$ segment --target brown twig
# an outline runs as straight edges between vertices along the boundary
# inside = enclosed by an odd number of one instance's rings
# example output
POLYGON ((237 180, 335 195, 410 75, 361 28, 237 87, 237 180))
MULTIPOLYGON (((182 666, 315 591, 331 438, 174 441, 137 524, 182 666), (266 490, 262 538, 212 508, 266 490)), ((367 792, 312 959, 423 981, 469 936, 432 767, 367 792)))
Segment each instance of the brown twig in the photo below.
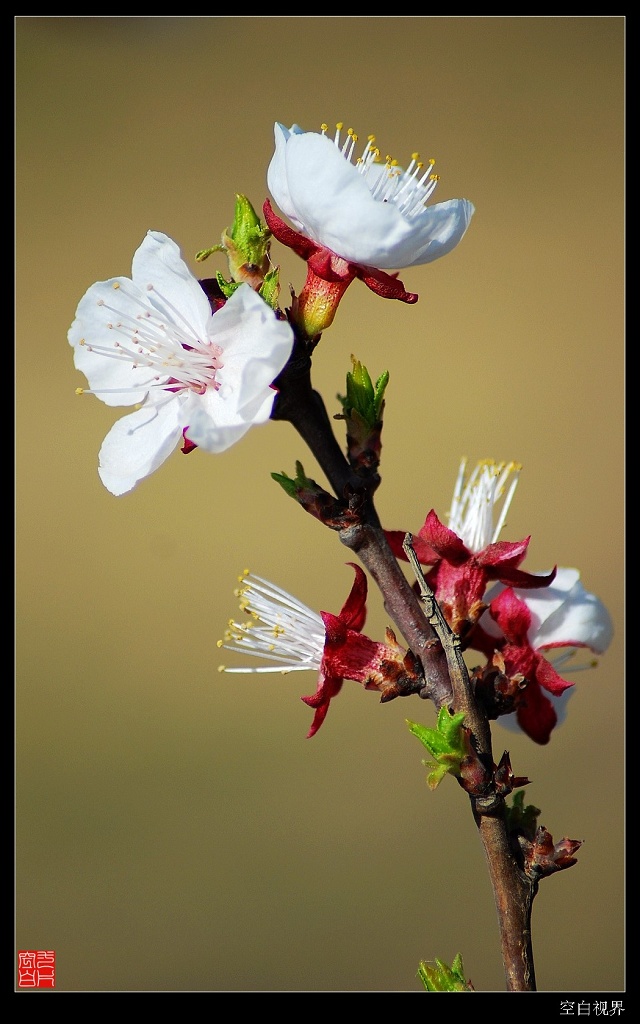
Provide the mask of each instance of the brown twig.
MULTIPOLYGON (((535 887, 520 868, 511 849, 507 827, 504 798, 493 790, 480 798, 470 795, 471 805, 486 857, 498 916, 503 961, 508 991, 535 991, 535 978, 531 932, 531 913, 535 887)), ((453 709, 465 714, 464 724, 471 730, 474 746, 479 756, 489 768, 493 768, 492 742, 489 722, 476 701, 470 683, 468 671, 462 655, 460 640, 450 628, 425 578, 412 545, 412 537, 408 532, 402 545, 416 576, 429 621, 433 626, 445 651, 453 695, 453 709)))
MULTIPOLYGON (((491 772, 493 768, 490 726, 486 716, 475 700, 458 638, 450 630, 422 573, 409 539, 405 548, 417 577, 422 597, 421 602, 400 567, 386 539, 373 502, 372 493, 367 493, 362 478, 356 475, 336 441, 322 397, 311 387, 310 369, 311 365, 310 350, 298 341, 292 358, 275 383, 279 389, 271 418, 290 422, 306 443, 326 475, 337 497, 345 500, 351 493, 359 496, 357 522, 339 531, 340 541, 357 555, 380 589, 386 610, 423 667, 425 684, 419 696, 431 699, 437 707, 448 706, 463 712, 478 755, 491 772)), ((504 798, 494 792, 478 797, 470 794, 472 810, 486 856, 498 917, 502 955, 508 991, 535 991, 535 978, 531 937, 531 910, 536 887, 519 867, 509 842, 504 798)))

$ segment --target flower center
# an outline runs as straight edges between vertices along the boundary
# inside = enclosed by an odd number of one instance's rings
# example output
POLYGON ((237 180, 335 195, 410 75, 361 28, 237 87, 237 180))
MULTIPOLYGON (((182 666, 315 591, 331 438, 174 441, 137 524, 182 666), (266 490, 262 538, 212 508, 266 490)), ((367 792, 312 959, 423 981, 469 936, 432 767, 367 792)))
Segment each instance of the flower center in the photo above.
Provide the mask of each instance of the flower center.
POLYGON ((461 462, 448 519, 450 529, 457 534, 469 550, 476 554, 488 545, 496 542, 505 524, 506 516, 517 486, 521 465, 513 462, 503 462, 497 463, 492 460, 482 460, 477 464, 465 485, 464 478, 467 459, 463 458, 461 462), (499 516, 494 527, 494 513, 499 516), (507 487, 510 476, 512 480, 507 487))
MULTIPOLYGON (((356 158, 355 167, 365 178, 372 195, 378 201, 394 204, 403 215, 410 218, 420 213, 436 187, 440 175, 433 173, 434 159, 429 159, 426 166, 417 152, 412 154, 410 162, 405 171, 399 167, 397 161, 388 155, 382 164, 381 152, 375 144, 375 135, 369 135, 362 155, 356 158)), ((352 162, 358 137, 352 128, 347 129, 344 141, 340 138, 344 126, 342 122, 337 122, 333 142, 347 161, 352 162)), ((322 134, 326 135, 329 125, 321 124, 322 134)))
MULTIPOLYGON (((209 387, 219 391, 220 382, 216 380, 216 372, 224 366, 221 360, 222 349, 208 339, 202 337, 179 310, 151 284, 147 284, 147 291, 154 300, 146 302, 138 290, 130 289, 118 281, 113 284, 115 296, 113 306, 101 298, 97 303, 106 316, 112 315, 105 326, 117 336, 112 345, 98 345, 81 341, 88 351, 129 364, 136 369, 143 367, 156 371, 154 381, 143 384, 146 390, 161 389, 175 393, 188 389, 202 395, 209 387), (133 302, 126 310, 118 306, 117 297, 118 292, 133 302)), ((107 390, 115 392, 141 391, 141 384, 133 384, 130 388, 120 387, 107 390)), ((82 393, 104 394, 107 389, 94 390, 78 389, 82 393)))
POLYGON ((219 667, 219 671, 234 673, 250 673, 283 672, 319 669, 324 649, 325 627, 321 617, 283 590, 271 583, 246 571, 239 578, 241 585, 235 592, 239 600, 240 610, 247 613, 249 618, 241 623, 230 620, 224 639, 217 642, 218 647, 258 657, 276 664, 253 667, 219 667))

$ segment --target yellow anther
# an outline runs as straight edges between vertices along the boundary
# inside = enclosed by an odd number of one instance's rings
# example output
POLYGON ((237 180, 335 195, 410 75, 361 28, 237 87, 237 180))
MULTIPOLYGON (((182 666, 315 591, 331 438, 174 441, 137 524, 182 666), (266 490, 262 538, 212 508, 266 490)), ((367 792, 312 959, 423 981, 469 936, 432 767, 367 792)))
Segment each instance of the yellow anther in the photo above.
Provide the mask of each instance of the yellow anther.
POLYGON ((373 143, 375 140, 375 135, 372 134, 367 137, 368 138, 368 142, 373 143))
POLYGON ((416 152, 411 154, 411 159, 417 161, 419 160, 419 153, 416 152))
POLYGON ((80 387, 77 387, 75 390, 75 394, 78 396, 83 395, 84 393, 84 389, 80 387))
POLYGON ((440 178, 439 174, 432 174, 429 176, 429 180, 433 181, 437 181, 436 182, 440 180, 440 178))
POLYGON ((339 131, 343 129, 344 123, 342 122, 337 122, 336 125, 336 129, 339 131))
POLYGON ((114 282, 112 286, 114 289, 115 290, 116 290, 120 288, 120 284, 118 282, 114 282))
POLYGON ((322 123, 320 127, 321 127, 322 132, 326 132, 328 129, 328 124, 324 123, 322 123))
POLYGON ((85 346, 86 344, 86 342, 84 338, 82 338, 79 342, 79 346, 85 346))
POLYGON ((218 672, 222 673, 223 672, 226 670, 226 666, 222 665, 219 665, 218 668, 218 672))
POLYGON ((434 158, 430 158, 428 162, 432 165, 434 165, 436 161, 435 160, 434 158))
POLYGON ((224 643, 224 641, 223 640, 219 640, 216 642, 216 646, 219 648, 223 647, 224 643))

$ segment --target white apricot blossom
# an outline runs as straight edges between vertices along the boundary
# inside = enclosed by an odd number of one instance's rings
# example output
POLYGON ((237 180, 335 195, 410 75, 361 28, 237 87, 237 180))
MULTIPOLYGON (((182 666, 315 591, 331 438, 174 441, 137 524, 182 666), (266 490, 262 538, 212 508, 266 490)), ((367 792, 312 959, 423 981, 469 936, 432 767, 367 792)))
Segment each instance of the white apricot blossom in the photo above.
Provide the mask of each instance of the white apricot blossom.
POLYGON ((470 223, 475 207, 466 199, 454 199, 430 206, 426 205, 438 182, 438 175, 433 173, 433 159, 424 164, 414 152, 405 170, 389 157, 383 160, 372 136, 368 138, 361 155, 353 163, 358 137, 350 128, 342 139, 342 124, 338 124, 333 139, 327 135, 327 126, 323 124, 321 133, 305 131, 296 124, 289 128, 275 122, 275 152, 268 168, 267 185, 279 208, 300 233, 351 263, 385 270, 400 269, 428 263, 448 253, 460 242, 470 223))
POLYGON ((243 436, 252 425, 268 421, 276 393, 271 384, 288 361, 293 344, 293 331, 249 285, 243 283, 214 314, 207 295, 180 255, 178 244, 161 232, 149 231, 132 259, 132 278, 118 277, 93 284, 81 299, 67 337, 74 350, 75 367, 85 374, 90 388, 77 391, 94 394, 108 406, 137 406, 136 410, 117 421, 106 436, 99 454, 99 476, 112 494, 123 495, 159 467, 182 441, 186 452, 197 446, 210 453, 223 452, 243 436))

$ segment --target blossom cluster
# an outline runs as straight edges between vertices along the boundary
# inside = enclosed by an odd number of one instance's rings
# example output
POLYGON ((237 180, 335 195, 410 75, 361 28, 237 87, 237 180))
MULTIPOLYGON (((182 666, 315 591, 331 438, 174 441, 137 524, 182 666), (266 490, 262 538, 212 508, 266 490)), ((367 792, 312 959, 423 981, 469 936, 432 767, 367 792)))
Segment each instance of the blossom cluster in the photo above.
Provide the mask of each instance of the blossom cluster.
MULTIPOLYGON (((558 673, 594 666, 593 654, 603 654, 613 637, 612 621, 604 604, 582 586, 577 569, 561 568, 537 575, 521 569, 530 538, 515 542, 498 541, 520 475, 519 465, 483 460, 465 480, 466 460, 461 460, 447 527, 431 509, 412 543, 419 561, 430 568, 425 576, 449 624, 468 651, 478 651, 487 657, 485 666, 474 671, 474 682, 490 718, 514 719, 525 733, 541 745, 547 743, 563 709, 562 697, 573 684, 558 673), (579 652, 588 653, 587 662, 575 663, 579 652)), ((355 565, 356 580, 338 617, 327 612, 317 614, 274 585, 247 573, 242 581, 240 606, 247 618, 232 622, 219 646, 266 661, 260 668, 223 666, 225 672, 288 672, 308 669, 319 673, 316 695, 301 699, 316 710, 309 736, 314 735, 326 717, 330 701, 339 693, 345 678, 381 692, 383 701, 395 695, 398 679, 418 683, 417 665, 391 634, 383 645, 361 633, 366 617, 367 576, 355 565)), ((386 531, 389 544, 398 558, 406 558, 402 545, 406 531, 386 531)))
MULTIPOLYGON (((484 654, 487 664, 474 671, 474 682, 491 718, 513 714, 520 728, 539 744, 547 743, 567 700, 558 700, 574 684, 560 676, 558 669, 571 673, 595 665, 592 655, 603 653, 612 641, 613 629, 610 616, 602 601, 584 589, 577 569, 555 567, 549 572, 531 573, 521 568, 531 537, 514 542, 499 540, 522 468, 516 463, 479 462, 466 479, 466 459, 461 460, 447 525, 431 509, 416 536, 416 557, 429 569, 425 576, 452 630, 460 637, 464 648, 484 654), (585 661, 577 658, 578 652, 591 652, 585 661)), ((386 534, 398 557, 404 557, 398 530, 386 534)))
MULTIPOLYGON (((199 262, 215 250, 227 253, 231 277, 200 280, 190 271, 175 241, 159 231, 148 231, 133 257, 131 277, 115 277, 91 285, 81 300, 68 335, 76 366, 89 383, 77 393, 91 393, 109 406, 134 408, 112 426, 100 448, 98 474, 112 495, 126 494, 163 464, 174 450, 220 453, 273 416, 279 382, 298 345, 308 355, 333 320, 346 287, 357 278, 378 296, 412 304, 419 298, 398 279, 398 270, 426 264, 449 253, 465 236, 475 209, 467 198, 428 204, 440 177, 414 152, 404 169, 390 157, 383 159, 372 135, 362 146, 352 129, 312 132, 275 123, 275 150, 267 171, 267 186, 286 223, 265 199, 263 226, 246 197, 237 196, 235 221, 217 245, 196 255, 199 262), (269 251, 272 236, 298 254, 307 264, 306 282, 285 312, 278 308, 278 271, 271 266, 269 251)), ((482 654, 486 664, 472 667, 472 682, 489 718, 512 717, 535 742, 547 743, 572 683, 564 678, 577 651, 601 654, 611 641, 612 624, 605 606, 582 586, 577 569, 559 568, 537 574, 522 569, 530 538, 509 542, 500 539, 521 468, 513 463, 480 462, 468 478, 462 460, 447 524, 431 508, 413 540, 415 553, 444 616, 466 651, 482 654)), ((421 665, 388 628, 384 643, 364 635, 368 578, 355 564, 355 580, 339 614, 313 611, 270 582, 246 572, 240 590, 243 621, 232 621, 220 646, 263 659, 260 667, 227 667, 228 672, 312 670, 319 675, 316 692, 301 699, 315 711, 309 734, 315 735, 346 678, 380 693, 382 701, 421 689, 421 665)), ((357 408, 349 420, 364 456, 379 455, 382 397, 386 375, 378 383, 369 419, 357 408)), ((387 530, 386 542, 397 559, 405 559, 405 530, 387 530)), ((368 374, 360 368, 353 378, 367 400, 368 374)))

